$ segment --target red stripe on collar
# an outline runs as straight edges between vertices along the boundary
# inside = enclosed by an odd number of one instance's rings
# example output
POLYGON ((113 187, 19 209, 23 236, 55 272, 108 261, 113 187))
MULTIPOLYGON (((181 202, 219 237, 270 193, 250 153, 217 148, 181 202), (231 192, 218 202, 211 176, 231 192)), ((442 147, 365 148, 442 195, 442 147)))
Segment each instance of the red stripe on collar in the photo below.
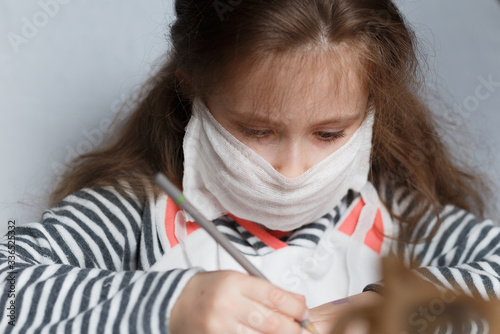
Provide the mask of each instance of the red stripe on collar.
POLYGON ((288 234, 288 232, 275 231, 269 232, 264 229, 256 224, 250 221, 239 218, 229 213, 228 216, 237 222, 241 226, 268 246, 276 250, 286 247, 289 245, 281 240, 276 236, 283 235, 282 233, 288 234))
POLYGON ((384 227, 381 212, 379 208, 377 211, 373 226, 367 233, 364 242, 364 244, 371 248, 374 251, 380 255, 384 238, 384 227))
POLYGON ((356 228, 362 210, 365 204, 365 202, 361 198, 349 215, 344 221, 338 229, 338 231, 344 233, 349 236, 352 236, 356 228))

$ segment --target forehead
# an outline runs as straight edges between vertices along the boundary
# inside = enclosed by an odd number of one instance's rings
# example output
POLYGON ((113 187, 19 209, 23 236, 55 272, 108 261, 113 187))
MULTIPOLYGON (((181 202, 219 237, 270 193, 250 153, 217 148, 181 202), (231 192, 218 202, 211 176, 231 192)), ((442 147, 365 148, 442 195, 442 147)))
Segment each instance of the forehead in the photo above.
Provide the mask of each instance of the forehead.
POLYGON ((257 61, 250 61, 232 67, 232 76, 217 88, 213 95, 228 109, 239 114, 253 115, 259 118, 266 117, 274 121, 313 115, 317 118, 330 117, 348 117, 366 109, 368 91, 365 86, 362 73, 362 67, 354 51, 348 48, 340 48, 331 50, 303 50, 277 55, 272 55, 257 61))

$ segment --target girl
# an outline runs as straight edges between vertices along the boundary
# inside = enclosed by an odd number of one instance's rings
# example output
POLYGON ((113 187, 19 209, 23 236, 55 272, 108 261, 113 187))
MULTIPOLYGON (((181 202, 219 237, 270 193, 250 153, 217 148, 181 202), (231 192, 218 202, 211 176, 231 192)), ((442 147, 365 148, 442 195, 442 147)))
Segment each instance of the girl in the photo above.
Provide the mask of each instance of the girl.
POLYGON ((347 308, 378 302, 381 287, 378 262, 382 256, 393 253, 420 276, 439 286, 486 299, 500 295, 500 229, 488 220, 480 222, 485 207, 483 182, 455 160, 444 146, 435 118, 419 97, 418 68, 414 35, 391 0, 364 1, 358 0, 194 1, 176 0, 176 19, 171 28, 172 47, 166 64, 146 86, 144 96, 112 145, 77 159, 53 195, 54 207, 44 213, 41 222, 17 227, 14 252, 7 234, 1 248, 0 276, 3 291, 0 306, 6 312, 0 321, 0 332, 24 332, 256 333, 301 333, 298 321, 310 318, 321 333, 327 333, 347 308), (250 277, 170 199, 151 183, 156 171, 164 172, 273 283, 250 277))

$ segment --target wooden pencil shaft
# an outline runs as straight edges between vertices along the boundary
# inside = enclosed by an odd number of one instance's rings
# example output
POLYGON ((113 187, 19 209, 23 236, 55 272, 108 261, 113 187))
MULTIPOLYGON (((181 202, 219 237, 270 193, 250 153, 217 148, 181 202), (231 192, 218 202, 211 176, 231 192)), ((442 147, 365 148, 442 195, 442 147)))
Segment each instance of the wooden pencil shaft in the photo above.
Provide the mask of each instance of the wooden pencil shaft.
POLYGON ((231 244, 229 240, 220 232, 212 222, 207 219, 186 199, 184 197, 182 193, 167 177, 160 173, 155 175, 155 183, 163 190, 189 214, 190 214, 201 227, 205 229, 208 234, 232 256, 248 273, 256 277, 268 280, 243 254, 231 244))

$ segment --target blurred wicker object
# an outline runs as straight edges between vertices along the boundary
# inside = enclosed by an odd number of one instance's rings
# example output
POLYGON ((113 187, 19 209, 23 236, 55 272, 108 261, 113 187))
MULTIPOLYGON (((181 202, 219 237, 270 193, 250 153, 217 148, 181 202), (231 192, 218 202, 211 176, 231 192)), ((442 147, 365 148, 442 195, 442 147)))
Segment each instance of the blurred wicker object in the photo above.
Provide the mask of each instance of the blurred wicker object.
POLYGON ((378 305, 356 309, 340 320, 331 334, 342 334, 353 333, 352 328, 362 326, 362 333, 377 334, 451 333, 455 334, 468 333, 487 333, 500 334, 500 301, 487 301, 475 299, 468 296, 447 290, 440 290, 429 282, 422 279, 399 263, 395 258, 390 257, 383 260, 383 271, 385 287, 383 300, 378 305), (470 330, 477 327, 478 331, 470 330))

